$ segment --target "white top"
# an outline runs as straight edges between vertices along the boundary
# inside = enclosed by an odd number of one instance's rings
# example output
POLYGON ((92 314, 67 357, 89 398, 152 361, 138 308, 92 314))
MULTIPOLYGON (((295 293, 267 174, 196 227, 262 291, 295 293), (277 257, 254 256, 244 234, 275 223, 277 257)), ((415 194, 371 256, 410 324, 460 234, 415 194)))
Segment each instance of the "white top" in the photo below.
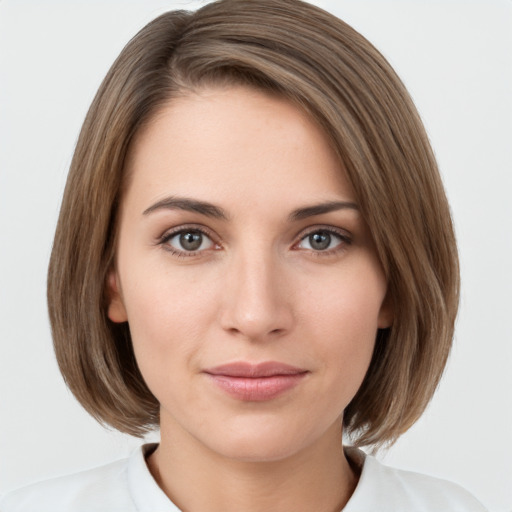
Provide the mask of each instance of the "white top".
MULTIPOLYGON (((0 512, 180 512, 162 491, 148 470, 145 460, 145 453, 153 449, 155 445, 145 445, 133 453, 130 458, 117 461, 102 467, 34 484, 8 494, 0 500, 0 512)), ((359 482, 354 493, 342 512, 486 512, 485 508, 471 495, 456 484, 420 474, 389 468, 359 450, 348 449, 349 456, 357 464, 363 464, 359 482)))

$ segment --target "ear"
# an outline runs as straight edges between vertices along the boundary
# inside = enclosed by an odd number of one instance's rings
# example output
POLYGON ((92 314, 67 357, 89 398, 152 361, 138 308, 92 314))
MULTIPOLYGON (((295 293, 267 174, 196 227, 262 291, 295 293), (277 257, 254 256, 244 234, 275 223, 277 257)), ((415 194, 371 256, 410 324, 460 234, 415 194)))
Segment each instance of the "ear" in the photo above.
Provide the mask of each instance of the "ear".
POLYGON ((380 309, 378 319, 378 329, 385 329, 391 327, 393 323, 394 317, 394 305, 389 293, 387 292, 380 309))
POLYGON ((108 302, 107 314, 109 319, 113 322, 118 323, 122 323, 127 321, 127 313, 123 301, 119 285, 119 279, 116 271, 113 268, 108 275, 106 287, 108 302))

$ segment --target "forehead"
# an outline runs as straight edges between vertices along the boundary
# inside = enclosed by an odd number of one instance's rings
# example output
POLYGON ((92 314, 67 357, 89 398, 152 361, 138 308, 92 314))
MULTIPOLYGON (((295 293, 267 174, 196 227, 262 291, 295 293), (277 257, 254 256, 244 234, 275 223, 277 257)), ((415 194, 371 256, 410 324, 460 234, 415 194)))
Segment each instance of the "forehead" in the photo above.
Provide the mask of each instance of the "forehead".
POLYGON ((136 137, 129 153, 127 167, 131 183, 129 189, 147 193, 154 199, 160 194, 195 194, 209 200, 213 197, 221 199, 235 192, 244 193, 253 197, 264 196, 295 196, 299 201, 301 195, 308 194, 308 199, 326 200, 326 195, 353 197, 353 192, 346 178, 342 163, 332 149, 326 136, 310 117, 290 101, 249 88, 239 87, 205 89, 173 99, 158 112, 136 137))

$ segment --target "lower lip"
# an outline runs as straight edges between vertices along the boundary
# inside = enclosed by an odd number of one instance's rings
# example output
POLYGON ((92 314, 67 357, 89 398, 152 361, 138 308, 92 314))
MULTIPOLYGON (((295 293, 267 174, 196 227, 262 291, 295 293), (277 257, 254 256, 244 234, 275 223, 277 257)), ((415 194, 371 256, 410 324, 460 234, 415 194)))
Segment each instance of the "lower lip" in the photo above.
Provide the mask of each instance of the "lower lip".
POLYGON ((278 375, 266 377, 246 378, 248 377, 235 377, 223 375, 217 375, 207 374, 218 387, 233 397, 243 401, 250 401, 259 402, 271 400, 283 394, 297 386, 305 376, 306 372, 302 373, 287 375, 278 375))

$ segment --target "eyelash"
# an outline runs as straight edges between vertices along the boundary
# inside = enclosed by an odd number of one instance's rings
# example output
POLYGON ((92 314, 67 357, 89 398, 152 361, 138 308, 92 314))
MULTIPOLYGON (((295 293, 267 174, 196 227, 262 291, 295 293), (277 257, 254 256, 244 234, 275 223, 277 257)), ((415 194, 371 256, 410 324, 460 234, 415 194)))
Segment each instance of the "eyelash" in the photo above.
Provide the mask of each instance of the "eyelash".
POLYGON ((295 247, 312 235, 316 233, 322 233, 330 235, 328 236, 333 236, 339 239, 339 243, 334 247, 330 249, 320 250, 310 250, 311 254, 317 257, 323 257, 332 255, 344 250, 347 245, 351 245, 353 239, 343 230, 337 229, 331 226, 313 226, 306 231, 305 233, 301 234, 299 241, 293 246, 295 247))
MULTIPOLYGON (((162 234, 157 243, 174 256, 179 258, 194 257, 200 256, 206 249, 197 251, 176 250, 168 242, 178 235, 186 233, 199 233, 210 239, 212 243, 216 248, 220 248, 220 244, 216 242, 212 233, 201 226, 193 225, 184 225, 162 234)), ((331 226, 314 226, 309 228, 306 232, 302 232, 298 241, 294 243, 292 247, 296 250, 302 250, 296 247, 310 236, 316 233, 324 233, 336 237, 341 241, 334 248, 323 250, 309 250, 311 254, 317 257, 328 256, 332 255, 344 250, 346 246, 352 244, 352 238, 343 230, 337 229, 331 226)))
POLYGON ((183 225, 185 226, 180 226, 170 231, 166 232, 159 238, 158 243, 165 250, 171 253, 171 255, 181 258, 190 257, 197 257, 205 250, 199 251, 195 251, 177 250, 169 244, 169 241, 178 235, 186 233, 199 233, 209 238, 214 246, 221 247, 215 240, 215 238, 211 232, 203 227, 195 225, 183 225))

